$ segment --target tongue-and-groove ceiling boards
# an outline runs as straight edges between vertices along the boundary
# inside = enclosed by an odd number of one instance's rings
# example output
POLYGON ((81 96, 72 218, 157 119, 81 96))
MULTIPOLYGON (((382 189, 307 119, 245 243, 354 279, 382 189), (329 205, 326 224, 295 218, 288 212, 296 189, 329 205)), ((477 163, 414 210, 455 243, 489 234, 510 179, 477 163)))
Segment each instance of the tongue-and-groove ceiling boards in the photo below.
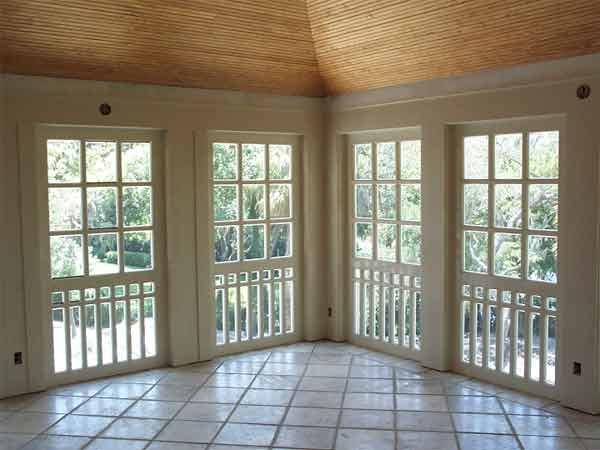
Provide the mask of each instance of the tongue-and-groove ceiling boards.
POLYGON ((460 75, 528 63, 600 52, 600 0, 180 0, 0 0, 3 12, 0 17, 3 34, 3 71, 11 73, 208 88, 228 89, 296 95, 319 96, 359 91, 419 81, 460 75))

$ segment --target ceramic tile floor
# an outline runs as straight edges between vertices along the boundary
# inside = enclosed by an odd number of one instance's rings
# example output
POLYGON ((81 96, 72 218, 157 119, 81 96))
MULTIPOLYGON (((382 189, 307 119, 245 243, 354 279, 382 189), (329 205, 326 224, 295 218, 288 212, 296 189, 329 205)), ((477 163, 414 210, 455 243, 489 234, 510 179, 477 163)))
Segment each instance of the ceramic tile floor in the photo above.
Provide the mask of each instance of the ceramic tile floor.
POLYGON ((175 369, 161 369, 58 388, 45 393, 0 400, 0 450, 242 450, 277 449, 398 450, 600 450, 600 419, 563 408, 555 403, 452 374, 429 371, 413 362, 344 344, 321 342, 316 344, 304 343, 243 354, 175 369))

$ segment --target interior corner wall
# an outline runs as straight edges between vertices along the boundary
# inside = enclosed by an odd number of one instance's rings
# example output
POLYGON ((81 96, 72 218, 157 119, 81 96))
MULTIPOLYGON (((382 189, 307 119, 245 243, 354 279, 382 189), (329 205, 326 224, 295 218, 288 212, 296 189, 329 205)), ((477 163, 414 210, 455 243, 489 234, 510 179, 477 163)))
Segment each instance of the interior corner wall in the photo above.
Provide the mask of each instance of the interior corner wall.
POLYGON ((163 131, 165 142, 165 209, 167 237, 168 326, 169 349, 166 361, 174 366, 212 358, 214 351, 214 337, 206 334, 212 310, 208 313, 202 308, 213 304, 209 299, 211 282, 208 262, 197 249, 209 248, 209 235, 196 235, 197 223, 209 217, 208 202, 196 202, 200 192, 209 190, 208 179, 198 180, 197 155, 209 143, 195 138, 212 130, 276 133, 289 133, 302 137, 303 190, 304 266, 304 304, 302 338, 313 340, 325 338, 327 334, 325 286, 325 266, 321 251, 324 237, 319 231, 324 228, 323 164, 324 112, 322 99, 127 84, 6 75, 1 82, 6 94, 0 104, 9 113, 3 116, 1 131, 5 131, 1 152, 0 177, 0 265, 0 397, 17 394, 40 388, 33 375, 43 370, 47 347, 33 339, 27 340, 27 329, 35 330, 36 324, 27 322, 25 315, 26 308, 43 308, 43 299, 31 298, 23 280, 29 268, 21 253, 22 237, 25 243, 28 236, 21 236, 21 209, 33 207, 20 202, 21 181, 18 174, 29 171, 33 162, 25 158, 19 136, 31 134, 36 124, 44 124, 143 128, 163 131), (112 115, 99 115, 98 107, 103 101, 112 105, 112 115), (25 365, 15 366, 12 357, 15 351, 23 351, 25 365))
POLYGON ((452 325, 458 316, 455 307, 456 278, 453 266, 456 241, 447 233, 447 220, 453 213, 448 190, 452 180, 447 168, 455 154, 448 132, 452 124, 554 115, 565 117, 566 139, 567 164, 561 167, 561 190, 570 200, 561 204, 561 250, 567 263, 560 267, 561 310, 559 324, 559 397, 563 404, 582 410, 600 412, 599 363, 599 310, 597 281, 598 241, 597 235, 598 213, 598 153, 600 145, 600 78, 596 76, 585 80, 592 88, 593 96, 583 101, 576 97, 576 91, 582 80, 540 84, 517 88, 394 102, 378 93, 373 104, 368 103, 369 93, 359 95, 364 104, 350 107, 351 102, 331 100, 328 116, 327 158, 329 178, 327 182, 330 246, 328 297, 333 307, 334 315, 329 321, 329 333, 334 339, 348 335, 350 317, 347 282, 350 273, 345 263, 348 258, 341 230, 345 230, 343 154, 346 150, 344 136, 352 132, 397 129, 420 126, 422 131, 423 185, 423 249, 424 281, 423 342, 422 361, 428 366, 439 370, 458 369, 454 356, 458 350, 452 325), (573 361, 582 362, 584 369, 581 376, 572 375, 571 369, 573 361))

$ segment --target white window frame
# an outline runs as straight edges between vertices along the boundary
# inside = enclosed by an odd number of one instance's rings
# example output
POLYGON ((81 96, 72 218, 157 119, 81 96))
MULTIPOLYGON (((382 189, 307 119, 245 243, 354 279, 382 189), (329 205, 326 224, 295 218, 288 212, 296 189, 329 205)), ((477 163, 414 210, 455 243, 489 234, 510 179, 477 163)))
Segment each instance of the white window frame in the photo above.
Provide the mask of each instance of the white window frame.
MULTIPOLYGON (((46 385, 51 386, 162 366, 166 360, 166 324, 165 231, 163 211, 164 199, 163 160, 163 135, 160 131, 96 127, 73 127, 54 125, 35 126, 36 151, 34 157, 38 219, 40 285, 43 330, 48 347, 46 351, 45 372, 46 385), (84 276, 52 279, 50 273, 50 259, 49 236, 56 234, 78 234, 49 232, 48 199, 48 182, 46 152, 48 139, 81 140, 80 154, 82 171, 80 182, 65 185, 85 189, 85 158, 84 141, 143 142, 151 142, 152 158, 151 164, 152 182, 134 182, 130 184, 122 181, 92 184, 117 186, 117 206, 118 222, 117 227, 104 230, 95 230, 91 233, 114 232, 119 233, 119 251, 123 250, 123 232, 140 230, 153 230, 153 266, 151 270, 124 272, 124 257, 119 260, 120 273, 96 275, 87 275, 87 247, 83 248, 84 276), (154 299, 155 343, 155 354, 148 354, 145 348, 144 326, 141 320, 140 358, 132 359, 130 320, 130 300, 139 299, 139 312, 142 317, 144 301, 143 286, 146 282, 154 282, 154 292, 146 297, 154 299), (151 227, 124 227, 122 223, 122 186, 152 185, 153 189, 152 205, 153 223, 151 227), (76 305, 65 298, 64 308, 67 367, 65 371, 54 373, 53 333, 49 318, 54 308, 50 301, 52 292, 62 291, 66 293, 70 290, 80 290, 82 298, 76 305), (82 369, 71 369, 68 310, 72 306, 80 306, 82 361, 82 369), (83 311, 87 305, 95 305, 98 365, 86 368, 86 338, 83 311), (104 303, 110 303, 111 319, 112 363, 103 364, 100 325, 100 306, 104 303), (127 353, 125 360, 118 361, 115 322, 115 303, 125 301, 127 353), (83 297, 85 289, 96 289, 96 300, 86 302, 83 297), (114 287, 127 286, 125 296, 116 298, 114 287), (100 299, 100 288, 110 287, 110 297, 100 299), (139 284, 140 294, 130 294, 129 288, 131 284, 139 284)), ((82 236, 90 234, 86 227, 86 215, 85 192, 82 193, 82 236)), ((119 175, 121 164, 120 145, 117 145, 117 170, 119 175)))
POLYGON ((565 298, 561 283, 561 268, 565 252, 560 243, 566 241, 563 235, 564 221, 560 218, 564 194, 565 141, 564 121, 561 117, 542 117, 525 119, 515 119, 455 125, 456 173, 457 184, 456 201, 456 263, 457 283, 456 287, 457 347, 455 365, 462 373, 527 391, 533 394, 556 398, 560 381, 560 337, 559 333, 560 301, 565 298), (529 132, 559 131, 559 177, 555 179, 529 178, 529 132), (528 191, 531 184, 559 184, 558 232, 529 229, 528 220, 528 191), (527 236, 541 236, 558 237, 557 283, 528 280, 527 236), (522 177, 513 179, 496 178, 494 173, 495 165, 494 154, 495 134, 522 133, 522 177), (512 278, 494 275, 494 235, 497 231, 518 234, 521 240, 521 278, 512 278), (494 192, 497 184, 514 184, 521 186, 522 225, 518 230, 495 226, 494 192), (488 135, 488 178, 464 180, 464 137, 488 135), (488 186, 488 226, 476 226, 464 225, 463 188, 465 184, 482 184, 488 186), (465 272, 464 267, 464 231, 477 231, 486 232, 488 236, 488 273, 465 272), (548 383, 546 370, 548 317, 555 319, 556 347, 554 384, 548 383), (535 314, 541 319, 540 356, 540 371, 538 377, 531 369, 532 337, 531 322, 535 314), (525 357, 523 376, 517 374, 518 314, 525 314, 525 357), (495 358, 490 354, 490 308, 496 308, 496 339, 495 358), (470 313, 470 335, 467 358, 465 358, 463 343, 465 305, 470 313), (476 318, 479 307, 484 315, 480 349, 478 349, 477 322, 476 318), (509 334, 510 355, 508 372, 502 368, 505 355, 505 331, 509 334), (547 298, 557 298, 557 309, 548 309, 547 298), (511 303, 503 301, 503 291, 511 292, 511 303), (504 330, 504 315, 510 319, 510 329, 504 330), (516 303, 517 294, 525 294, 525 299, 516 303), (534 305, 533 298, 541 297, 540 306, 534 305), (476 364, 477 354, 481 355, 482 365, 476 364))
POLYGON ((423 302, 423 245, 421 244, 421 264, 401 263, 401 225, 418 225, 421 229, 421 242, 423 242, 423 165, 423 143, 420 128, 406 128, 408 129, 351 133, 347 135, 346 169, 347 227, 346 252, 350 261, 348 278, 350 303, 347 316, 348 329, 351 342, 367 347, 385 351, 391 351, 402 356, 419 359, 423 346, 424 319, 423 302), (401 141, 421 140, 421 176, 419 180, 401 179, 401 141), (404 221, 401 216, 401 191, 399 187, 404 184, 419 184, 421 188, 421 221, 404 221), (377 260, 377 223, 393 224, 397 225, 396 262, 377 260), (396 142, 396 176, 394 180, 377 180, 377 143, 396 142), (390 184, 396 187, 396 219, 384 219, 380 221, 377 217, 377 184, 390 184), (371 143, 372 159, 372 180, 355 180, 355 160, 354 145, 371 143), (372 258, 355 257, 355 225, 359 222, 367 222, 373 225, 372 258), (365 220, 355 217, 356 203, 354 185, 367 184, 372 186, 373 217, 365 220), (379 294, 379 313, 377 317, 380 331, 378 337, 373 334, 376 322, 374 296, 376 290, 379 294), (416 316, 417 304, 420 310, 421 335, 417 335, 416 316), (386 314, 389 314, 389 330, 386 326, 386 314), (401 312, 396 320, 396 308, 401 312), (370 330, 367 335, 367 319, 370 330), (399 332, 395 337, 396 324, 399 332), (369 314, 367 318, 366 311, 368 307, 369 314))
POLYGON ((288 343, 297 342, 302 336, 303 231, 302 222, 302 138, 294 134, 286 134, 214 131, 209 133, 207 147, 209 216, 210 250, 210 292, 211 336, 214 341, 214 355, 223 355, 288 343), (235 181, 213 180, 213 143, 237 143, 238 156, 237 161, 238 175, 235 181), (214 185, 236 185, 238 190, 238 220, 218 222, 214 221, 213 190, 214 185), (224 224, 238 226, 238 261, 216 263, 214 256, 214 228, 224 224), (265 144, 265 180, 242 180, 242 144, 265 144), (270 145, 290 145, 292 149, 292 168, 291 180, 269 180, 268 154, 270 145), (265 224, 265 258, 248 260, 242 260, 243 224, 265 224), (243 220, 243 188, 244 184, 265 184, 265 218, 257 220, 243 220), (269 185, 291 184, 291 218, 273 219, 269 218, 269 185), (290 223, 292 232, 291 255, 282 257, 270 257, 270 225, 290 223), (274 313, 273 290, 277 283, 281 283, 280 333, 276 335, 273 314, 268 314, 268 335, 264 333, 263 287, 267 286, 270 292, 268 307, 274 313), (217 326, 216 313, 217 291, 223 289, 223 315, 224 343, 217 343, 217 326), (247 321, 247 338, 242 340, 240 313, 240 290, 248 288, 247 321), (250 290, 256 287, 259 291, 258 304, 258 335, 253 337, 251 331, 253 326, 250 299, 250 290), (235 291, 234 311, 235 323, 235 339, 230 340, 228 314, 230 288, 235 291), (288 313, 292 323, 285 320, 284 305, 292 301, 292 309, 288 313), (284 288, 287 282, 293 282, 293 289, 291 293, 284 288), (241 274, 247 274, 247 282, 239 280, 241 274), (274 278, 278 270, 281 274, 279 279, 274 278), (288 274, 291 267, 292 275, 288 274), (265 277, 269 273, 269 278, 265 277))

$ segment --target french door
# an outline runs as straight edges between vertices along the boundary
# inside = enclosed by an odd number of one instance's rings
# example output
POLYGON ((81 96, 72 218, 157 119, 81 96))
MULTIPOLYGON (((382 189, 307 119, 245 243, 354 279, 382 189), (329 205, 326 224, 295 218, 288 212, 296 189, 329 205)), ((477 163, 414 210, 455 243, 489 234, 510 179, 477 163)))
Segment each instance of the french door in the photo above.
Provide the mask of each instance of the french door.
POLYGON ((163 274, 164 231, 162 221, 162 146, 160 133, 93 128, 42 127, 38 133, 38 171, 40 208, 41 260, 44 289, 43 303, 51 338, 49 345, 49 385, 150 367, 159 363, 163 356, 164 283, 163 274))
POLYGON ((363 134, 349 135, 348 179, 349 243, 351 251, 351 288, 353 303, 351 310, 352 341, 363 345, 380 346, 416 358, 422 344, 422 291, 423 287, 421 209, 421 142, 419 130, 407 130, 391 133, 363 134))
POLYGON ((212 252, 216 353, 221 354, 297 340, 300 328, 302 231, 301 226, 301 199, 300 140, 297 136, 235 133, 212 133, 210 139, 212 252))
POLYGON ((560 315, 560 229, 559 222, 561 131, 561 121, 547 120, 513 121, 496 124, 474 124, 457 127, 460 189, 457 223, 458 308, 459 336, 458 364, 469 373, 495 381, 502 381, 533 393, 552 396, 557 384, 557 358, 559 347, 558 322, 560 315))

